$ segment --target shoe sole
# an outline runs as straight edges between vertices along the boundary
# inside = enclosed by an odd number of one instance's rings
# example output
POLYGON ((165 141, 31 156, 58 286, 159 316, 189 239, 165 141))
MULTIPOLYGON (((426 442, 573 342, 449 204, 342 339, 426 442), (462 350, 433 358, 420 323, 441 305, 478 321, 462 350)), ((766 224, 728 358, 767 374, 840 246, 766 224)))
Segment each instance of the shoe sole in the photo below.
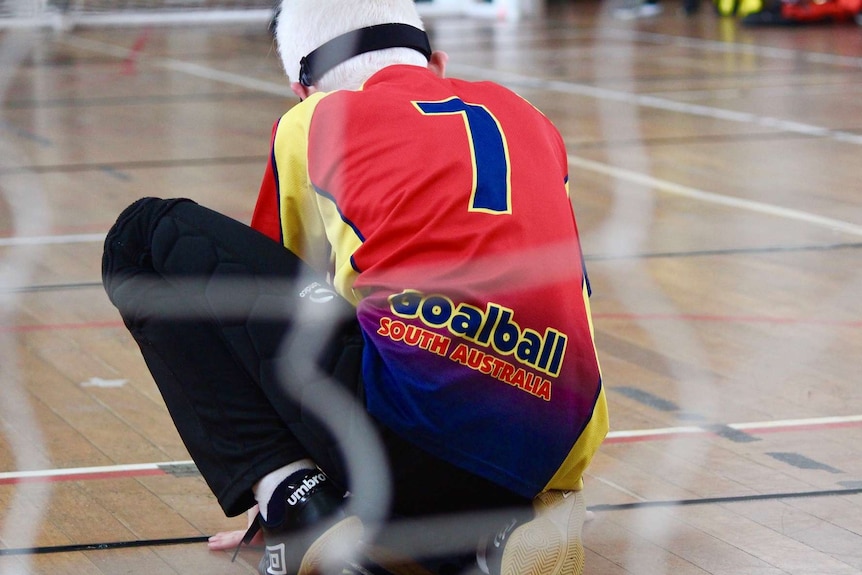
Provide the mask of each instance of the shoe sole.
POLYGON ((349 516, 329 528, 314 541, 305 553, 299 568, 297 575, 316 575, 320 573, 329 572, 323 567, 349 562, 357 556, 364 533, 364 527, 360 519, 355 516, 349 516))
POLYGON ((537 517, 514 530, 505 546, 502 560, 501 575, 581 575, 584 567, 584 551, 581 537, 586 510, 583 494, 579 491, 551 491, 540 494, 533 502, 537 517))

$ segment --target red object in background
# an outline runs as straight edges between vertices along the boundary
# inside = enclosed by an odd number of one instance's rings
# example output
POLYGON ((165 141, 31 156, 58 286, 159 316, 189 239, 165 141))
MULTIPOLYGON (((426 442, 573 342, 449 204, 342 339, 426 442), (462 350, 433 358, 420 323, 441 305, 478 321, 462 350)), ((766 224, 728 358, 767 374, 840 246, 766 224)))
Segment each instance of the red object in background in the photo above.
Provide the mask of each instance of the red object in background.
POLYGON ((844 21, 853 19, 855 15, 862 11, 862 0, 828 0, 821 2, 804 0, 795 2, 782 2, 781 13, 782 18, 798 23, 825 21, 844 21))

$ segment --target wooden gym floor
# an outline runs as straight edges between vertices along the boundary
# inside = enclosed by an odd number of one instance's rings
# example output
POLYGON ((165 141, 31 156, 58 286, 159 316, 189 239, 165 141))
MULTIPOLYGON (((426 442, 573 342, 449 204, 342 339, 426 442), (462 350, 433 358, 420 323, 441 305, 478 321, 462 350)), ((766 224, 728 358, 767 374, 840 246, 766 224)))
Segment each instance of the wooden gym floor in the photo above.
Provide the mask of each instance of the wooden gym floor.
MULTIPOLYGON (((434 46, 451 54, 450 75, 500 81, 524 95, 558 124, 568 144, 573 194, 592 284, 596 332, 612 414, 612 433, 588 473, 586 498, 595 515, 585 530, 588 575, 846 575, 862 573, 862 31, 855 25, 747 29, 705 7, 688 18, 669 0, 662 15, 651 20, 620 21, 610 15, 616 4, 581 1, 552 6, 545 19, 513 23, 459 18, 428 20, 434 46)), ((256 555, 207 552, 205 535, 244 527, 244 518, 225 519, 189 460, 143 363, 100 285, 101 240, 123 207, 143 195, 186 196, 247 222, 266 159, 271 125, 294 102, 263 24, 230 26, 76 29, 66 32, 15 30, 0 33, 0 574, 230 574, 255 572, 256 555)))

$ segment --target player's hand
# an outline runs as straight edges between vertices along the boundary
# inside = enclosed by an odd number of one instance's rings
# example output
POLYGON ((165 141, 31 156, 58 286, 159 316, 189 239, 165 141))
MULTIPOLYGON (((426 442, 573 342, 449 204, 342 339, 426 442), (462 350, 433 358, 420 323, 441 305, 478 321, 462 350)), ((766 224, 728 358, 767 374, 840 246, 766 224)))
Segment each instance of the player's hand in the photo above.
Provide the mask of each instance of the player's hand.
POLYGON ((209 549, 215 551, 235 549, 240 543, 245 533, 242 529, 237 531, 219 532, 209 537, 207 545, 209 549))
MULTIPOLYGON (((247 530, 231 531, 219 532, 209 537, 207 545, 209 550, 215 551, 228 550, 232 550, 239 546, 247 530)), ((247 511, 248 523, 249 527, 254 521, 258 512, 257 506, 247 511)), ((259 531, 248 544, 253 545, 263 545, 263 534, 259 531)))

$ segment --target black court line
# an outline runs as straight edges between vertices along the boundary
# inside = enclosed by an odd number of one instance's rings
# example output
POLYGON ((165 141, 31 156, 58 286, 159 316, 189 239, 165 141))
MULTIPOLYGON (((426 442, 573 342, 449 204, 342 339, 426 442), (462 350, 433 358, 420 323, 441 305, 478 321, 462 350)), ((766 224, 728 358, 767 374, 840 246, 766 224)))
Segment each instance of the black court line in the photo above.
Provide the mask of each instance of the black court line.
MULTIPOLYGON (((768 133, 752 133, 728 135, 724 134, 687 136, 677 137, 662 137, 627 139, 617 140, 613 139, 582 142, 567 142, 567 149, 571 152, 578 150, 601 149, 620 149, 634 147, 648 147, 688 145, 695 144, 704 144, 708 145, 728 143, 751 142, 785 141, 789 139, 788 133, 780 133, 770 132, 768 133)), ((808 134, 790 134, 802 138, 811 138, 816 136, 808 134)))
POLYGON ((0 556, 29 555, 106 550, 142 547, 147 547, 203 543, 208 540, 208 536, 197 536, 195 537, 142 540, 66 545, 37 547, 31 548, 20 548, 0 549, 0 556))
POLYGON ((857 249, 862 248, 862 242, 847 242, 834 244, 787 246, 770 246, 755 248, 736 248, 672 252, 640 253, 616 255, 585 255, 584 259, 588 261, 602 261, 621 260, 667 258, 718 256, 749 254, 787 253, 813 251, 835 251, 845 249, 857 249))
POLYGON ((601 504, 589 507, 589 510, 596 512, 625 510, 660 507, 675 507, 697 505, 722 504, 798 498, 817 497, 829 497, 855 495, 862 494, 862 487, 854 488, 800 492, 794 492, 717 497, 678 500, 647 501, 617 504, 601 504))
POLYGON ((0 175, 63 173, 75 173, 91 171, 103 171, 107 169, 123 171, 142 169, 210 166, 215 165, 232 165, 258 163, 263 166, 267 160, 267 155, 254 155, 252 156, 233 156, 202 158, 196 158, 176 159, 97 163, 64 164, 54 165, 35 165, 0 168, 0 175))
MULTIPOLYGON (((787 253, 813 251, 835 251, 845 249, 862 249, 862 242, 856 243, 846 243, 819 245, 785 246, 773 246, 758 248, 738 248, 714 250, 703 250, 683 252, 666 252, 614 255, 585 255, 584 259, 588 261, 605 261, 639 259, 677 258, 690 257, 719 256, 742 254, 754 254, 787 253)), ((16 293, 96 288, 101 286, 101 282, 82 282, 78 283, 22 286, 0 289, 0 293, 16 293)))
POLYGON ((238 100, 245 103, 251 100, 274 100, 284 102, 286 97, 260 91, 244 90, 246 91, 209 93, 194 93, 174 95, 126 96, 111 96, 82 98, 76 97, 35 100, 7 100, 3 103, 3 107, 10 110, 27 109, 39 109, 107 107, 194 103, 221 102, 238 100))
POLYGON ((0 293, 27 293, 40 292, 63 291, 82 289, 102 288, 102 282, 82 282, 78 283, 59 284, 45 285, 37 285, 14 287, 4 289, 0 289, 0 293))
MULTIPOLYGON (((800 246, 771 246, 760 248, 737 248, 718 250, 702 250, 687 252, 664 252, 618 255, 585 255, 584 259, 588 261, 605 261, 622 260, 719 256, 742 254, 757 254, 832 251, 850 249, 854 250, 862 248, 862 242, 800 246)), ((25 293, 46 292, 101 288, 103 282, 79 282, 77 283, 38 285, 11 287, 0 289, 0 293, 25 293)))
MULTIPOLYGON (((615 511, 662 507, 676 507, 698 505, 721 504, 814 497, 830 497, 862 494, 862 487, 854 488, 800 492, 793 492, 704 498, 696 499, 649 501, 615 504, 602 504, 589 506, 588 510, 595 512, 615 511)), ((208 541, 208 536, 126 541, 23 548, 0 549, 0 556, 48 554, 118 549, 157 546, 180 545, 202 543, 208 541)))
MULTIPOLYGON (((717 250, 707 250, 684 252, 671 252, 647 253, 624 255, 585 255, 584 259, 588 261, 606 261, 640 259, 676 258, 693 257, 720 256, 742 254, 754 255, 759 254, 828 251, 835 251, 845 249, 862 249, 862 242, 857 243, 849 243, 780 247, 748 248, 740 248, 717 250)), ((27 293, 46 292, 101 288, 102 282, 80 282, 78 283, 20 286, 4 288, 0 288, 0 293, 27 293)))

